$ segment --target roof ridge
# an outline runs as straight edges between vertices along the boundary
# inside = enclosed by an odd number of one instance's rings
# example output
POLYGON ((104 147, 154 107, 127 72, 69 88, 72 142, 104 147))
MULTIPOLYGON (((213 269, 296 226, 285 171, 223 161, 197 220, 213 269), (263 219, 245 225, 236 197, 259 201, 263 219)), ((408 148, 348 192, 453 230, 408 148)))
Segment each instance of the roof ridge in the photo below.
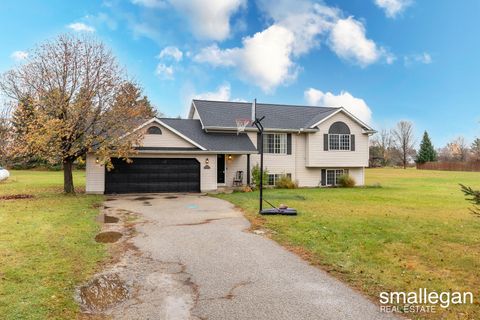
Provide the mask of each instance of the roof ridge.
MULTIPOLYGON (((256 102, 257 106, 260 105, 282 106, 289 107, 294 107, 313 108, 311 109, 319 108, 334 109, 338 109, 342 107, 334 107, 316 106, 312 106, 297 104, 290 104, 274 103, 270 103, 256 102)), ((253 102, 234 101, 216 100, 195 99, 191 99, 194 101, 210 102, 223 103, 247 104, 251 105, 253 102)))

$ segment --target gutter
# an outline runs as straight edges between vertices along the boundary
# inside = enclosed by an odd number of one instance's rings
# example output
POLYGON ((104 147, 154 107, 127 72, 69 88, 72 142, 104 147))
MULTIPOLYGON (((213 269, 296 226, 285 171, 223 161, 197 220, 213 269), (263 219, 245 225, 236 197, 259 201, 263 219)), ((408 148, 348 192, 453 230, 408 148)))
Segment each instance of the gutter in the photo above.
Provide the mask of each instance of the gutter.
MULTIPOLYGON (((281 132, 298 133, 299 131, 304 132, 318 132, 319 130, 320 129, 306 128, 293 129, 275 128, 265 128, 265 132, 281 132)), ((209 127, 204 127, 205 131, 208 132, 221 131, 226 132, 224 131, 231 132, 235 132, 238 130, 235 128, 231 127, 211 126, 207 126, 209 127)), ((249 127, 248 126, 245 130, 245 131, 254 132, 258 132, 258 129, 249 127)))

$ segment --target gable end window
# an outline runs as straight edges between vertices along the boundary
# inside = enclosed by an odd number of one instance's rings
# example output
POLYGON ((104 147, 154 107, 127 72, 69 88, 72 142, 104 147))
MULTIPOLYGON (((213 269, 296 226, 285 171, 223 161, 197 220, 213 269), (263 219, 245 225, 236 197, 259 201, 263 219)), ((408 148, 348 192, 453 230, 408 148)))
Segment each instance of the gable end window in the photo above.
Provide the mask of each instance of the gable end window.
POLYGON ((264 134, 263 149, 264 153, 273 154, 287 154, 287 134, 285 133, 282 133, 278 134, 264 134))
POLYGON ((160 128, 156 126, 152 126, 147 129, 147 134, 162 134, 162 132, 160 128))

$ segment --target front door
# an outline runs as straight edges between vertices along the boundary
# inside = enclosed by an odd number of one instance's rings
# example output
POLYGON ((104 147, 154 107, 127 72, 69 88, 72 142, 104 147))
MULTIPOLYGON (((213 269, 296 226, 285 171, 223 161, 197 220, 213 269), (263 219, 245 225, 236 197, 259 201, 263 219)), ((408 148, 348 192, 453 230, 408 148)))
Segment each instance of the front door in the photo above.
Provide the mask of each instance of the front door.
POLYGON ((223 154, 218 154, 217 157, 217 183, 220 184, 224 184, 225 182, 225 155, 223 154))

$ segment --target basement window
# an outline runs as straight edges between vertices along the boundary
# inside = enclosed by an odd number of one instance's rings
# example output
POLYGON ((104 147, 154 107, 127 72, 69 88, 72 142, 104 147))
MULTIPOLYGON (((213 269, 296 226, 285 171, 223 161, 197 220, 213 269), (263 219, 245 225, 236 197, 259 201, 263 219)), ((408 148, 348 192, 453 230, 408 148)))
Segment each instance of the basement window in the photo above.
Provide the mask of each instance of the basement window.
POLYGON ((327 169, 326 172, 326 185, 329 186, 335 186, 339 185, 339 178, 343 175, 348 174, 348 170, 346 169, 327 169))
POLYGON ((266 183, 270 186, 275 186, 277 182, 277 181, 281 179, 281 177, 286 176, 291 179, 291 173, 286 173, 288 174, 269 174, 268 177, 268 183, 266 183))

